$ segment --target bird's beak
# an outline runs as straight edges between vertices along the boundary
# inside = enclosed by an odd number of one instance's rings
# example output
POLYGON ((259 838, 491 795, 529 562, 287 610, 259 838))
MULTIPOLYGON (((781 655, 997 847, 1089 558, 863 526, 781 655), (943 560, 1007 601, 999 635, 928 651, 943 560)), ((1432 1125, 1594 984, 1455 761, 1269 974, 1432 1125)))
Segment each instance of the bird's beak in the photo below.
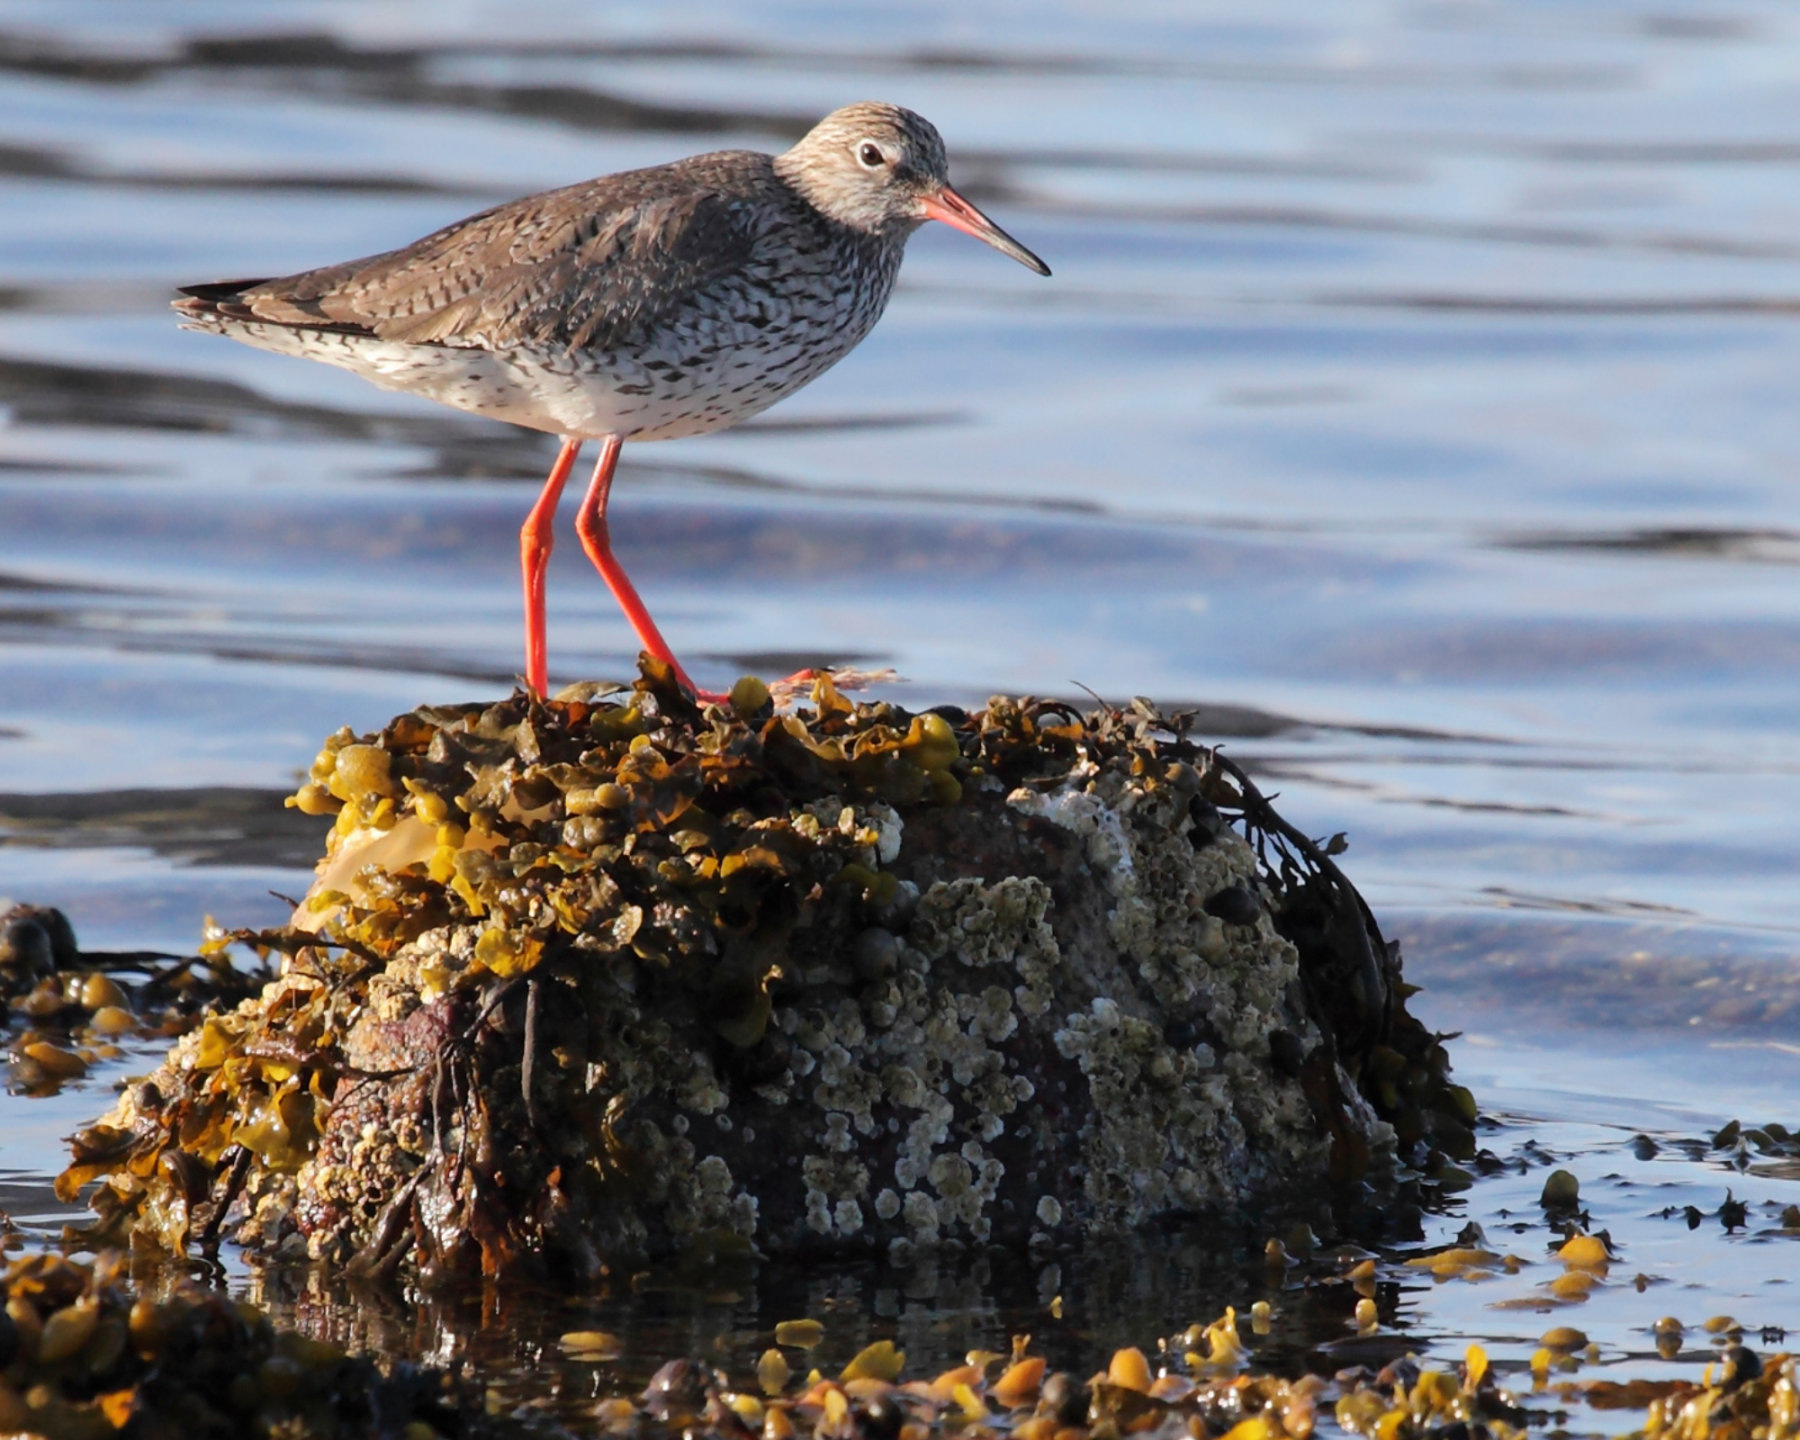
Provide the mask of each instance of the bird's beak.
POLYGON ((1043 276, 1051 275, 1049 267, 1038 257, 1014 239, 946 184, 937 191, 922 197, 922 210, 927 219, 940 221, 979 239, 1043 276))

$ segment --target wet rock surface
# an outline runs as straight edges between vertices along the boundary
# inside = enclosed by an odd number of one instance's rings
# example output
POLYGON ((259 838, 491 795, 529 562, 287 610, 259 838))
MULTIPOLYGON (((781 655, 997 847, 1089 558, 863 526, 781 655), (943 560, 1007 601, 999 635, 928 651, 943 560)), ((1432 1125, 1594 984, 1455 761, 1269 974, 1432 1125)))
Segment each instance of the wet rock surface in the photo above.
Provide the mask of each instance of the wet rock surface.
POLYGON ((96 1179, 94 1244, 138 1237, 175 1252, 224 1233, 275 1257, 313 1257, 367 1273, 598 1276, 624 1258, 675 1251, 916 1251, 996 1242, 1037 1246, 1390 1180, 1395 1161, 1454 1186, 1473 1145, 1474 1101, 1450 1081, 1442 1045, 1406 1014, 1398 957, 1329 855, 1273 812, 1246 775, 1145 702, 1083 714, 1060 702, 997 699, 975 714, 850 703, 824 678, 794 714, 777 713, 761 681, 740 681, 729 704, 702 709, 651 667, 633 688, 411 711, 374 736, 334 735, 294 804, 338 817, 317 883, 287 929, 234 937, 281 958, 279 975, 255 997, 204 1018, 101 1124, 78 1136, 64 1194, 96 1179))

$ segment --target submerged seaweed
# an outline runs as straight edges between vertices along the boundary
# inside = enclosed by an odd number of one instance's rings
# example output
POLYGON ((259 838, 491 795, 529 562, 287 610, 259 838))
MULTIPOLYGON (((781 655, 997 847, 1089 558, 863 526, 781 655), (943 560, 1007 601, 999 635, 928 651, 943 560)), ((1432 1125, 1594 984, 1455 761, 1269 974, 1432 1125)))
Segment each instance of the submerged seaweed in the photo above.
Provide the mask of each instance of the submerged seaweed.
POLYGON ((1040 1245, 1273 1197, 1318 1197, 1325 1182, 1383 1178, 1391 1155, 1448 1187, 1464 1182, 1452 1160, 1473 1154, 1474 1100, 1450 1082, 1443 1046, 1406 1013, 1398 955, 1328 854, 1277 815, 1243 772, 1145 701, 1083 714, 1058 701, 996 699, 977 713, 852 703, 821 677, 805 710, 780 715, 761 681, 741 680, 727 705, 700 707, 649 661, 635 687, 411 711, 375 735, 333 735, 293 803, 337 818, 317 883, 287 929, 225 937, 283 955, 279 977, 233 1011, 208 1016, 103 1123, 79 1135, 61 1194, 96 1180, 94 1241, 150 1240, 177 1252, 235 1218, 240 1241, 382 1271, 513 1273, 524 1261, 593 1276, 618 1257, 677 1248, 911 1248, 998 1240, 1040 1245))
POLYGON ((351 1357, 336 1345, 275 1327, 256 1307, 186 1281, 156 1299, 135 1287, 116 1251, 89 1265, 46 1254, 15 1259, 0 1277, 0 1433, 56 1440, 174 1440, 235 1440, 241 1436, 343 1437, 397 1437, 402 1440, 498 1431, 446 1376, 398 1363, 385 1375, 368 1357, 351 1357))
MULTIPOLYGON (((1717 1356, 1697 1379, 1571 1380, 1588 1337, 1567 1325, 1551 1328, 1527 1366, 1496 1367, 1480 1344, 1468 1346, 1460 1363, 1419 1358, 1368 1322, 1358 1338, 1394 1358, 1340 1369, 1332 1376, 1257 1373, 1254 1351, 1278 1316, 1267 1301, 1117 1352, 1089 1379, 1052 1368, 1027 1335, 1014 1335, 1009 1352, 977 1350, 936 1375, 920 1374, 892 1339, 875 1339, 830 1375, 812 1364, 832 1325, 808 1317, 775 1324, 759 1360, 723 1369, 695 1357, 669 1360, 635 1393, 615 1377, 570 1391, 552 1408, 509 1406, 499 1392, 453 1370, 400 1363, 385 1366, 272 1320, 254 1305, 182 1280, 157 1294, 153 1273, 129 1277, 118 1253, 88 1264, 42 1254, 12 1261, 0 1278, 0 1431, 58 1440, 163 1440, 167 1437, 397 1437, 600 1434, 645 1439, 714 1436, 737 1440, 919 1440, 940 1436, 1010 1436, 1017 1440, 1207 1440, 1309 1440, 1327 1426, 1372 1440, 1518 1440, 1552 1423, 1566 1431, 1570 1407, 1643 1413, 1644 1440, 1800 1440, 1800 1385, 1793 1356, 1754 1353, 1727 1321, 1719 1326, 1717 1356)), ((559 1347, 568 1365, 605 1367, 620 1353, 621 1338, 594 1330, 562 1334, 559 1347)), ((1459 1249, 1419 1258, 1418 1265, 1461 1267, 1482 1252, 1459 1249)), ((1361 1281, 1367 1259, 1335 1279, 1361 1281)))
POLYGON ((98 952, 81 950, 68 917, 54 907, 15 905, 0 912, 0 1025, 8 1034, 11 1087, 29 1094, 46 1095, 85 1075, 93 1064, 123 1055, 121 1045, 135 1038, 180 1036, 203 1018, 257 994, 271 976, 268 971, 238 971, 225 956, 176 956, 153 952, 98 952))

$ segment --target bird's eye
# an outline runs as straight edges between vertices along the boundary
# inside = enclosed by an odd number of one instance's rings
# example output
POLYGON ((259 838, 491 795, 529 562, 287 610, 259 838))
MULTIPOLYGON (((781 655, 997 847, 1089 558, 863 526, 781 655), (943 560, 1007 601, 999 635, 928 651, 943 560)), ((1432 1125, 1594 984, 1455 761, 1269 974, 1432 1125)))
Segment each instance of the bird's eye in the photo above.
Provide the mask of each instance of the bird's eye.
POLYGON ((862 165, 873 170, 882 167, 886 162, 886 156, 878 145, 872 142, 864 142, 859 149, 858 156, 862 165))

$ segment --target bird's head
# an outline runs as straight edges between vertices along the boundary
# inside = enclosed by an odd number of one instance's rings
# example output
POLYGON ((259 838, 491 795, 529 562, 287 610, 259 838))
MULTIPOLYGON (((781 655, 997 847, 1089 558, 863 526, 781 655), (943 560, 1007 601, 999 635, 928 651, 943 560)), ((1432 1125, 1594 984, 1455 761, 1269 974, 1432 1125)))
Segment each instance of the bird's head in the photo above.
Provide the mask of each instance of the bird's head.
POLYGON ((905 237, 927 220, 938 220, 973 235, 1042 275, 1051 273, 1043 261, 1013 239, 949 186, 946 151, 938 131, 920 115, 896 105, 865 101, 832 112, 776 162, 777 172, 818 210, 842 224, 872 234, 905 237))

